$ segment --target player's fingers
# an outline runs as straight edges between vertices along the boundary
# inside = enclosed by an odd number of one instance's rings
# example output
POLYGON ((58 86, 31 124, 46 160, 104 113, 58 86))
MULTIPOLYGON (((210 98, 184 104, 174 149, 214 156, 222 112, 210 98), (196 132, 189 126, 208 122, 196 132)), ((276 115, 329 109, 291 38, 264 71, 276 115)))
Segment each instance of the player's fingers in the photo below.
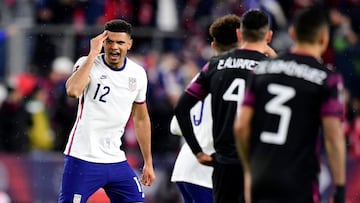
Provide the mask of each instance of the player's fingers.
POLYGON ((102 41, 106 39, 108 36, 108 34, 106 30, 105 31, 95 37, 94 39, 102 41))
POLYGON ((105 30, 104 32, 100 34, 101 38, 107 38, 108 34, 109 33, 105 30))
POLYGON ((147 186, 151 186, 150 185, 149 177, 145 175, 142 175, 141 181, 143 185, 147 186))

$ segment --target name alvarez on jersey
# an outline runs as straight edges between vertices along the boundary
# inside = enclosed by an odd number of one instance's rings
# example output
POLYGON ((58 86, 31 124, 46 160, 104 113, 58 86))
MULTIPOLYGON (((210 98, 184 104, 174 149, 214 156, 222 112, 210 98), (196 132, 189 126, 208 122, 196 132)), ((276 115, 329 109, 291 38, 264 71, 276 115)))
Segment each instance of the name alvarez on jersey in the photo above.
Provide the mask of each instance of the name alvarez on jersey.
POLYGON ((242 69, 253 70, 256 66, 258 63, 258 61, 251 60, 242 58, 237 58, 229 57, 225 59, 220 59, 217 66, 217 69, 220 70, 228 68, 238 68, 242 69))

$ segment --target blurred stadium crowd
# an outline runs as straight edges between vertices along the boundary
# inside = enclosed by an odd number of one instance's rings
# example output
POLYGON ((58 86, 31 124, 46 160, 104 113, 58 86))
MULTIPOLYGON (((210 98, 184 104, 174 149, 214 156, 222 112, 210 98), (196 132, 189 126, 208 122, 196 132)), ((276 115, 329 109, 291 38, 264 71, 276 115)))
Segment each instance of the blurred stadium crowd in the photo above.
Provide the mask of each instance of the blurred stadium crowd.
MULTIPOLYGON (((288 49, 292 43, 287 34, 288 25, 297 9, 316 3, 321 3, 329 12, 329 19, 331 23, 331 43, 323 59, 337 68, 343 75, 345 87, 344 98, 347 105, 347 112, 344 127, 348 142, 349 156, 360 156, 360 0, 1 0, 0 6, 0 152, 26 154, 34 151, 55 152, 61 153, 76 115, 77 100, 65 97, 64 82, 71 72, 73 64, 77 58, 88 53, 90 38, 100 32, 105 21, 120 17, 134 26, 134 46, 128 55, 143 65, 147 70, 149 81, 148 102, 150 115, 152 122, 152 147, 155 167, 162 168, 163 173, 157 173, 158 178, 167 184, 158 184, 149 193, 155 194, 158 202, 175 202, 178 198, 176 189, 171 185, 169 178, 176 155, 182 141, 180 137, 170 135, 169 125, 174 105, 184 88, 212 54, 208 27, 214 19, 229 13, 240 15, 249 8, 259 8, 267 12, 271 18, 274 35, 271 46, 279 53, 288 49)), ((131 123, 129 123, 124 142, 129 152, 130 162, 137 168, 140 164, 136 154, 137 146, 131 123)))

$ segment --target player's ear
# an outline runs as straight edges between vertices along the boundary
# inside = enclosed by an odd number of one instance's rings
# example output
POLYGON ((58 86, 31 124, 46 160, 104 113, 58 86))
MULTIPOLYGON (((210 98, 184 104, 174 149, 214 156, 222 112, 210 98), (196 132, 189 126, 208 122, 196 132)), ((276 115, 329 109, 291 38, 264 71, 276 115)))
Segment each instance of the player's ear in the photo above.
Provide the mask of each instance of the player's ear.
POLYGON ((269 30, 266 35, 266 42, 268 43, 272 40, 273 32, 270 30, 269 30))
POLYGON ((288 30, 288 33, 291 39, 293 40, 297 39, 296 38, 295 30, 293 25, 291 25, 288 30))
POLYGON ((216 49, 216 42, 214 41, 211 42, 211 47, 212 49, 216 49))
POLYGON ((236 29, 236 33, 238 41, 239 42, 243 41, 242 40, 242 36, 240 28, 238 28, 236 29))
POLYGON ((128 42, 128 50, 130 50, 132 46, 133 42, 133 40, 131 38, 128 42))
POLYGON ((323 49, 325 50, 327 48, 329 41, 329 32, 327 28, 323 28, 319 34, 318 42, 323 49))

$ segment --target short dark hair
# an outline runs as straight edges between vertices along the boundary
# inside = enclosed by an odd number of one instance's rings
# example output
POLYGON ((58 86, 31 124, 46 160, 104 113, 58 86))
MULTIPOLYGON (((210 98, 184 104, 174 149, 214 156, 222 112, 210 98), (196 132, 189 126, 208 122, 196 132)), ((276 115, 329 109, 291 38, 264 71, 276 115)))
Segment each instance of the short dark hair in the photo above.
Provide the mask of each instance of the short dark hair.
POLYGON ((243 39, 246 41, 254 42, 262 40, 265 38, 266 34, 270 28, 269 23, 269 17, 265 13, 258 9, 250 9, 243 14, 241 20, 241 26, 240 26, 242 34, 243 39))
POLYGON ((241 21, 240 17, 234 14, 228 14, 217 19, 212 23, 209 29, 210 36, 211 36, 219 49, 225 51, 233 47, 237 47, 238 40, 237 38, 236 31, 240 26, 240 21, 241 21))
POLYGON ((312 6, 304 8, 298 11, 295 15, 293 19, 293 24, 296 36, 296 39, 300 42, 314 43, 316 40, 321 30, 325 28, 328 28, 328 20, 326 12, 323 10, 325 9, 320 6, 315 5, 317 6, 312 6))
POLYGON ((131 24, 121 19, 116 19, 109 21, 105 24, 104 29, 105 30, 112 32, 126 32, 130 37, 132 32, 132 28, 131 24))

